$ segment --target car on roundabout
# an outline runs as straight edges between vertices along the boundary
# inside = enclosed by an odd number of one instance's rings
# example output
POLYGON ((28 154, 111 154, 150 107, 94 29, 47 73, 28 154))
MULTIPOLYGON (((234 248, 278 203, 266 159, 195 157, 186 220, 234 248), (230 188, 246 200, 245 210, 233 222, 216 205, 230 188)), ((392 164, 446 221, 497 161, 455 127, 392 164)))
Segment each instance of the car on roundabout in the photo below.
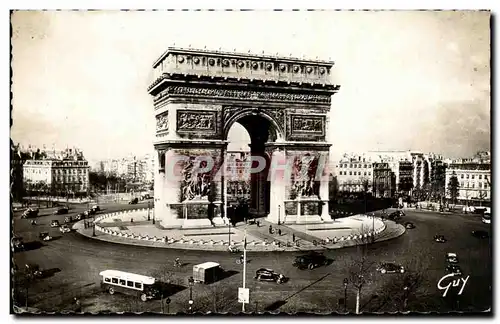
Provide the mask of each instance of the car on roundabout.
POLYGON ((52 220, 50 226, 51 227, 59 227, 60 225, 60 224, 58 220, 52 220))
POLYGON ((299 256, 296 257, 293 263, 293 266, 296 267, 301 270, 309 269, 310 270, 324 265, 324 266, 328 265, 329 261, 326 256, 320 253, 315 252, 311 252, 311 253, 299 256))
POLYGON ((96 212, 102 211, 101 210, 100 206, 96 205, 94 205, 90 208, 93 210, 96 212))
POLYGON ((489 238, 489 236, 488 232, 481 230, 475 230, 471 232, 472 236, 473 236, 480 239, 484 239, 489 238))
POLYGON ((96 213, 96 211, 92 209, 90 209, 85 211, 84 212, 84 216, 87 217, 91 215, 95 215, 96 213))
POLYGON ((381 263, 377 268, 376 270, 381 273, 383 274, 390 273, 404 273, 405 271, 404 267, 402 265, 394 264, 396 263, 384 262, 386 263, 381 263))
POLYGON ((39 234, 39 238, 43 241, 49 241, 53 239, 53 237, 48 234, 50 233, 46 232, 42 232, 39 234))
POLYGON ((85 215, 82 213, 80 213, 76 215, 75 218, 76 221, 79 221, 85 218, 85 215))
POLYGON ((61 226, 59 230, 61 230, 59 231, 63 233, 67 233, 71 232, 71 230, 68 226, 64 224, 64 225, 61 226))
POLYGON ((406 222, 405 224, 405 228, 408 229, 414 229, 415 227, 415 225, 411 222, 406 222))
POLYGON ((391 213, 387 218, 392 221, 396 221, 400 219, 401 219, 402 216, 401 215, 399 211, 398 211, 391 213))
POLYGON ((261 268, 256 271, 256 274, 254 278, 255 279, 259 281, 266 281, 275 282, 279 284, 281 284, 289 280, 282 274, 280 274, 271 269, 263 268, 261 268))
POLYGON ((434 241, 440 243, 445 243, 447 241, 445 237, 442 235, 435 235, 434 237, 434 241))
POLYGON ((43 278, 44 273, 43 272, 38 264, 31 263, 27 263, 26 265, 25 263, 26 274, 33 276, 35 278, 43 278))
POLYGON ((446 271, 449 273, 456 275, 462 275, 462 273, 461 269, 458 265, 454 264, 448 264, 446 268, 446 271))
POLYGON ((24 241, 22 237, 18 236, 14 236, 12 239, 12 245, 14 249, 14 251, 20 251, 24 250, 24 241))
POLYGON ((60 208, 59 208, 55 211, 54 212, 55 215, 68 214, 69 210, 69 208, 67 207, 62 207, 60 208))
POLYGON ((138 198, 134 198, 132 199, 127 203, 130 204, 138 204, 139 199, 138 198))
POLYGON ((26 209, 23 213, 21 217, 22 218, 24 219, 33 217, 37 217, 39 212, 39 209, 37 208, 33 208, 29 207, 31 208, 26 209))
POLYGON ((454 253, 450 252, 446 254, 446 262, 448 263, 455 264, 459 263, 459 261, 456 253, 454 253))

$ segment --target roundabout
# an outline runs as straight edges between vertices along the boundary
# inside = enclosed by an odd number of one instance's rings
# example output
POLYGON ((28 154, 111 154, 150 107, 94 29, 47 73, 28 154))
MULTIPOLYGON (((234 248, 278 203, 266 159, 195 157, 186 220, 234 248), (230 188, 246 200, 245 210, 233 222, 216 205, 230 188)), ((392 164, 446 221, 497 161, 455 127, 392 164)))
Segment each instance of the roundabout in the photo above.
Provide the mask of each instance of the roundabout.
POLYGON ((93 222, 95 227, 85 225, 85 220, 80 221, 73 225, 73 229, 85 236, 95 239, 116 243, 151 247, 216 251, 227 251, 230 245, 242 249, 246 238, 246 251, 262 252, 277 251, 300 251, 330 249, 335 249, 375 241, 391 239, 402 235, 405 231, 404 226, 389 222, 383 222, 379 217, 363 215, 358 215, 342 218, 331 223, 280 225, 271 224, 264 219, 255 220, 250 224, 240 223, 235 226, 201 227, 196 229, 164 228, 157 222, 153 223, 151 216, 152 210, 141 209, 100 214, 93 222))

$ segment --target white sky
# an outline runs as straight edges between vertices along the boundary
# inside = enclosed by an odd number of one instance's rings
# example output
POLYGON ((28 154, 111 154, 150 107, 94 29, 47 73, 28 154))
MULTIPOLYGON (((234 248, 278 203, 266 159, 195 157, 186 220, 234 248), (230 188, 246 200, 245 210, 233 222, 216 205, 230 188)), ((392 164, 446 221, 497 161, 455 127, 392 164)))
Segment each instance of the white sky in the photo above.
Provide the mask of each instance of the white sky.
MULTIPOLYGON (((153 62, 169 45, 215 49, 275 53, 287 56, 328 59, 335 60, 335 81, 342 89, 332 100, 330 138, 335 153, 382 149, 414 149, 443 153, 448 156, 467 156, 478 150, 490 148, 490 37, 488 12, 279 12, 264 11, 244 12, 170 12, 17 12, 12 16, 13 121, 11 136, 15 142, 51 147, 78 146, 90 160, 153 152, 152 141, 155 127, 152 100, 146 91, 153 62)), ((231 139, 243 138, 236 133, 231 139)))

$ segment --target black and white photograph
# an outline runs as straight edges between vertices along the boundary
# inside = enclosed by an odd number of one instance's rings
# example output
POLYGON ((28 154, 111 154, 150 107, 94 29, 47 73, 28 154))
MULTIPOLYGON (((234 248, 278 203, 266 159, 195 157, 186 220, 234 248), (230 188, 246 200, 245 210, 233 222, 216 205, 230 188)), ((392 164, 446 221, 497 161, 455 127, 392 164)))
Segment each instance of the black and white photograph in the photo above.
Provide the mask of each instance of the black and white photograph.
POLYGON ((10 313, 19 318, 26 315, 131 314, 192 317, 210 314, 264 316, 304 314, 344 316, 396 314, 492 315, 493 294, 491 77, 492 11, 478 10, 10 10, 10 313))

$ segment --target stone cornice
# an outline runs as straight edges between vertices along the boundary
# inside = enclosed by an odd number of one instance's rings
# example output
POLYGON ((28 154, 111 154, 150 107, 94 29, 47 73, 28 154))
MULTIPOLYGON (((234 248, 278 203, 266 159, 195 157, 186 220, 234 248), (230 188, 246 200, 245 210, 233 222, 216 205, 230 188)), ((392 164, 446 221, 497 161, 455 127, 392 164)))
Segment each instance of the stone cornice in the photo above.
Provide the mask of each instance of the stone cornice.
POLYGON ((217 78, 232 78, 238 80, 257 80, 271 82, 280 82, 316 85, 334 85, 331 78, 331 69, 334 62, 315 60, 305 60, 293 58, 236 53, 187 49, 170 48, 154 63, 153 79, 152 83, 148 88, 148 92, 165 78, 173 75, 217 78))

